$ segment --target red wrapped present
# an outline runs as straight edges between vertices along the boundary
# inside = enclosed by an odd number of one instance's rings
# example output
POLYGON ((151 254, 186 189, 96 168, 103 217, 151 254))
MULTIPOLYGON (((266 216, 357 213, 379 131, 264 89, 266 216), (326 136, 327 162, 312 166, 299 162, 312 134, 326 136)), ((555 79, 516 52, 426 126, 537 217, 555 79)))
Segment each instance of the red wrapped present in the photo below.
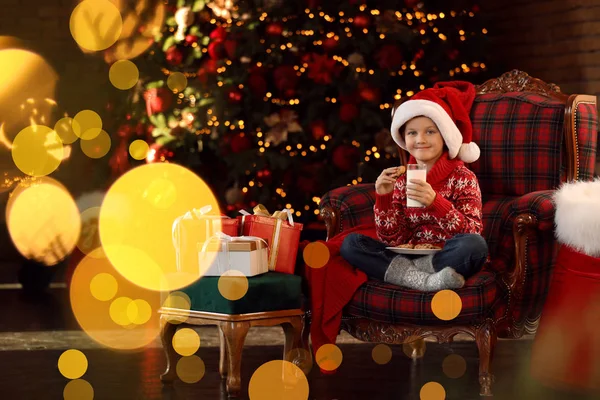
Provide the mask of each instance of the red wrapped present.
POLYGON ((240 235, 247 236, 255 236, 263 239, 268 243, 269 249, 269 257, 268 262, 269 270, 290 274, 294 274, 296 260, 301 233, 303 225, 293 221, 290 210, 277 211, 271 216, 263 205, 259 205, 254 208, 254 215, 242 211, 243 215, 237 217, 240 222, 240 235))
POLYGON ((197 245, 206 241, 217 232, 222 232, 227 235, 232 236, 239 236, 239 221, 234 218, 230 218, 226 216, 214 215, 209 214, 212 208, 209 205, 198 210, 194 209, 179 217, 173 222, 172 232, 173 244, 176 250, 177 264, 177 270, 182 271, 197 272, 199 267, 198 260, 197 245))

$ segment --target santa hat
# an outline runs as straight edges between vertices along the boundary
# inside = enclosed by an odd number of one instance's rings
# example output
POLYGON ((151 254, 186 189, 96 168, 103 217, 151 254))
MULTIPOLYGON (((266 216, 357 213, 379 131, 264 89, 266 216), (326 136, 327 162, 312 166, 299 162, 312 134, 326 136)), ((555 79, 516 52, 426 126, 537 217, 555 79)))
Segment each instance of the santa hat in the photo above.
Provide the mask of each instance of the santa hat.
POLYGON ((475 96, 475 88, 471 83, 462 81, 452 81, 450 82, 438 82, 432 88, 421 91, 392 111, 392 118, 391 133, 394 140, 400 147, 406 150, 406 144, 400 132, 400 128, 407 122, 413 118, 423 116, 430 118, 437 126, 449 151, 449 159, 457 157, 468 164, 477 160, 480 155, 480 149, 472 140, 472 125, 469 115, 475 96))

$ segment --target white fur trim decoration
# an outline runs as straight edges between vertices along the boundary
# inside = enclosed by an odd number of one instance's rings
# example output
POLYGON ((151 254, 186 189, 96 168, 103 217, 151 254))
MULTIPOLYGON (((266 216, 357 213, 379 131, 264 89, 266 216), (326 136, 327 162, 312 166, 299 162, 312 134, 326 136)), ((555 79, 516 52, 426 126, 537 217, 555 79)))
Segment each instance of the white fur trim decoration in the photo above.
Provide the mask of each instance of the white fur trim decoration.
POLYGON ((592 181, 564 183, 554 195, 554 201, 556 205, 555 221, 557 238, 560 243, 567 245, 591 257, 600 257, 600 178, 592 181))
POLYGON ((463 143, 460 148, 458 155, 459 158, 466 163, 471 163, 476 161, 480 156, 480 149, 476 143, 471 142, 469 143, 463 143))
POLYGON ((458 154, 463 140, 462 135, 452 119, 447 113, 442 106, 432 101, 426 100, 409 100, 398 107, 394 113, 391 126, 391 131, 394 141, 402 148, 406 150, 406 145, 400 134, 399 130, 406 122, 415 117, 424 116, 429 118, 434 121, 441 133, 445 143, 449 150, 449 158, 454 159, 458 154))

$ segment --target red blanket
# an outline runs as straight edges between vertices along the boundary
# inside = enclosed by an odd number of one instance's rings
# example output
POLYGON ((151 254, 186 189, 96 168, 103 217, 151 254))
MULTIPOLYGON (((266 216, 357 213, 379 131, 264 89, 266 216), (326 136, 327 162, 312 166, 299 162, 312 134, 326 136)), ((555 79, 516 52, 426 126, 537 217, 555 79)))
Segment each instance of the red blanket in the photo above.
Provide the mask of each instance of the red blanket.
MULTIPOLYGON (((350 233, 359 233, 376 238, 375 225, 362 225, 346 230, 323 243, 327 246, 330 252, 330 260, 324 267, 315 269, 305 265, 305 276, 308 283, 311 306, 311 332, 312 346, 315 353, 321 345, 334 343, 339 332, 343 308, 349 303, 358 288, 367 281, 367 276, 361 271, 354 268, 340 256, 340 248, 344 238, 350 233)), ((301 245, 300 252, 309 242, 305 241, 301 245)))

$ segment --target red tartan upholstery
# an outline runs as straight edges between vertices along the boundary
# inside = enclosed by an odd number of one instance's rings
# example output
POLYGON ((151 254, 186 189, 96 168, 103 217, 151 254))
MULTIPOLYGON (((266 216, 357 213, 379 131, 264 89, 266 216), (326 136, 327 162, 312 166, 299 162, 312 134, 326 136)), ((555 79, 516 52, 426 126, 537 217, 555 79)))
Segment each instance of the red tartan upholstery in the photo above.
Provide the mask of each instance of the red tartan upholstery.
POLYGON ((433 314, 430 304, 435 292, 423 292, 402 288, 379 281, 372 280, 358 289, 349 305, 345 308, 345 316, 350 317, 363 317, 380 322, 391 323, 401 323, 432 325, 457 324, 470 324, 488 317, 494 318, 493 304, 498 301, 498 288, 496 284, 496 275, 492 270, 484 269, 469 279, 463 288, 456 290, 462 301, 462 308, 460 314, 452 321, 442 321, 433 314))

